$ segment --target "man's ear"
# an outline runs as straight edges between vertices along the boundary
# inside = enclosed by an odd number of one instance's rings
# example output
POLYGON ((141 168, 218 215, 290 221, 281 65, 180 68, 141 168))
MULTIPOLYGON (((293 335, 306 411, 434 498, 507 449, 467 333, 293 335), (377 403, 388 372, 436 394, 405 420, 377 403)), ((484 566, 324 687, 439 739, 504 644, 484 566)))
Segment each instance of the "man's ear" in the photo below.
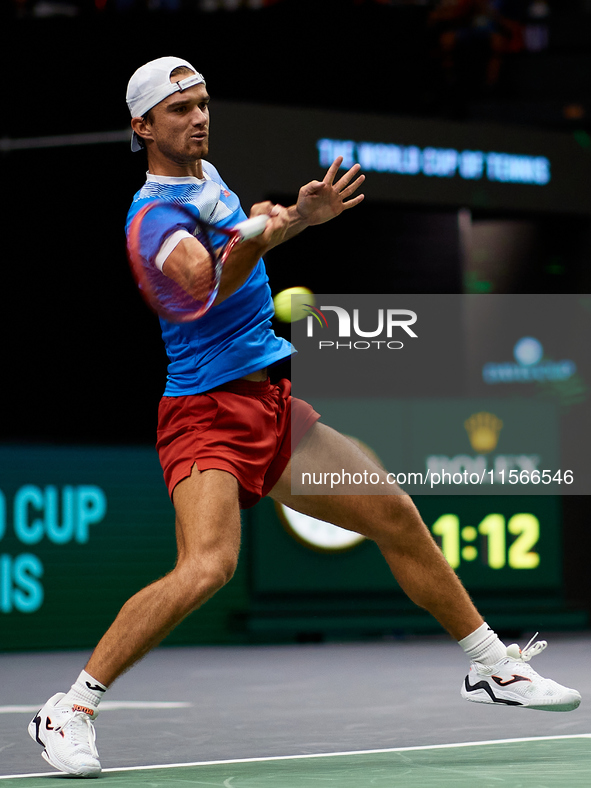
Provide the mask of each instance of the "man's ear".
POLYGON ((136 135, 143 140, 152 139, 151 129, 151 125, 149 121, 144 117, 135 117, 131 119, 131 126, 136 135))

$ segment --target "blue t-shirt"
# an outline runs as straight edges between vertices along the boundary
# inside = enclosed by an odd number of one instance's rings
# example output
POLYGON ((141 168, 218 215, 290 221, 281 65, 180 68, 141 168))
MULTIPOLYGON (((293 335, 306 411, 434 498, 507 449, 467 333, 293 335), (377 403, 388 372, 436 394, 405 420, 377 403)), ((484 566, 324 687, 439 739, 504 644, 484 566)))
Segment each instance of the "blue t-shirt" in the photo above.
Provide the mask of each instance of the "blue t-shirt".
MULTIPOLYGON (((290 356, 295 351, 290 343, 276 336, 271 327, 271 319, 274 313, 272 298, 264 263, 260 259, 246 282, 228 298, 213 307, 198 320, 186 323, 172 323, 160 317, 162 332, 169 360, 167 381, 164 393, 167 397, 201 393, 276 363, 290 356)), ((237 196, 230 191, 213 165, 203 160, 204 178, 155 176, 148 173, 146 184, 135 195, 127 217, 126 233, 135 214, 150 200, 168 201, 190 205, 204 221, 230 228, 246 217, 237 196)), ((154 255, 171 231, 170 227, 162 226, 160 241, 157 230, 154 255)))

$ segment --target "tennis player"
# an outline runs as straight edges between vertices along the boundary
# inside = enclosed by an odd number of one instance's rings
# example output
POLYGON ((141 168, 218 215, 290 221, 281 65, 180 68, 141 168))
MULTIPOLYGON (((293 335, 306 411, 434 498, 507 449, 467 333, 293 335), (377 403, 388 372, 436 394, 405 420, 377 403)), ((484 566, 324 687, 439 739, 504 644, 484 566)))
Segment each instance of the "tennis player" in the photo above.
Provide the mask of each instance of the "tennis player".
MULTIPOLYGON (((351 474, 376 473, 385 481, 385 472, 348 439, 317 420, 319 416, 307 403, 291 397, 288 380, 272 386, 266 368, 291 356, 292 346, 272 332, 273 305, 262 255, 311 225, 318 225, 356 207, 363 199, 358 165, 337 178, 341 160, 334 161, 323 179, 302 186, 295 204, 286 208, 266 201, 252 206, 250 216, 269 215, 264 233, 235 247, 225 267, 217 300, 209 312, 193 323, 175 324, 162 320, 162 332, 170 362, 166 386, 159 410, 157 447, 176 516, 177 560, 174 570, 128 599, 67 694, 57 692, 30 722, 29 733, 44 748, 43 756, 55 769, 82 777, 96 776, 101 772, 93 722, 108 687, 190 614, 230 580, 237 564, 240 539, 240 507, 250 507, 266 495, 301 512, 362 534, 376 542, 400 586, 416 604, 428 610, 459 644, 471 663, 460 692, 465 699, 484 703, 560 711, 578 708, 580 693, 537 675, 528 662, 547 645, 543 640, 521 650, 515 645, 507 647, 484 621, 428 531, 411 499, 399 489, 388 495, 293 495, 290 480, 291 463, 297 460, 308 472, 325 472, 335 462, 351 474)), ((145 149, 149 168, 146 183, 134 197, 127 224, 147 200, 169 200, 191 205, 204 220, 229 227, 246 218, 238 199, 209 160, 209 98, 204 79, 189 62, 167 56, 148 63, 136 71, 128 84, 127 99, 132 118, 132 150, 145 149)), ((197 239, 185 230, 155 225, 158 241, 154 264, 187 290, 206 253, 197 239)))

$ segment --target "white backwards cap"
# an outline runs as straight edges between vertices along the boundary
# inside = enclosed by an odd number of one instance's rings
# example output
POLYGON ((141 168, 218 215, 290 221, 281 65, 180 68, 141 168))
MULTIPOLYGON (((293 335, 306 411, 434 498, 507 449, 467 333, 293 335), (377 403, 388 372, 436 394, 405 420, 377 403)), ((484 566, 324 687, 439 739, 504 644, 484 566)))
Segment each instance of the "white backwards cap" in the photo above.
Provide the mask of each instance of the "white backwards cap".
MULTIPOLYGON (((205 83, 204 77, 189 63, 182 59, 171 57, 163 57, 147 63, 135 71, 128 84, 126 99, 128 107, 132 117, 141 117, 163 100, 177 91, 182 91, 197 84, 205 83), (184 66, 196 72, 177 82, 170 82, 170 73, 179 66, 184 66)), ((139 151, 142 147, 135 132, 132 133, 131 151, 139 151)))

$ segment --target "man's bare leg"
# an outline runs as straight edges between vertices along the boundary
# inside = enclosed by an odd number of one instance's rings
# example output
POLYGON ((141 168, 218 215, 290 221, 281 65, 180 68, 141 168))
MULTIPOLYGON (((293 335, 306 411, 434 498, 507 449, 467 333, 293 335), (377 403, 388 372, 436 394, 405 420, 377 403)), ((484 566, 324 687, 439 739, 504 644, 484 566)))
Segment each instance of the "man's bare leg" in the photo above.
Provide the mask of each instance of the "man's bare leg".
POLYGON ((572 711, 582 702, 580 692, 538 675, 528 663, 531 658, 546 647, 546 641, 537 642, 523 652, 516 646, 508 650, 492 629, 487 626, 471 601, 466 591, 437 546, 409 496, 403 494, 377 495, 370 493, 388 485, 387 473, 351 440, 321 424, 316 424, 307 434, 292 456, 291 462, 271 493, 271 497, 301 512, 363 534, 377 543, 401 587, 415 603, 429 611, 460 645, 470 660, 469 672, 461 686, 461 696, 467 700, 480 703, 517 706, 549 711, 572 711), (293 494, 306 491, 301 483, 301 473, 333 473, 343 475, 343 471, 353 474, 378 474, 376 485, 367 487, 367 495, 351 494, 346 484, 318 495, 293 494))
POLYGON ((58 693, 51 697, 30 722, 28 730, 31 737, 44 747, 43 757, 58 770, 81 777, 94 777, 100 775, 101 767, 95 743, 95 732, 92 724, 105 691, 114 680, 155 646, 187 615, 206 601, 232 577, 237 562, 240 542, 240 522, 237 481, 230 473, 214 470, 200 472, 194 467, 191 476, 177 485, 174 492, 178 554, 176 566, 169 574, 134 595, 123 607, 112 625, 97 646, 86 667, 67 693, 58 693))
POLYGON ((376 542, 398 583, 413 602, 428 611, 457 641, 465 638, 483 624, 483 619, 476 609, 461 582, 444 557, 431 535, 410 497, 390 484, 380 485, 386 476, 386 472, 349 439, 323 424, 318 423, 307 433, 269 497, 298 511, 364 535, 376 542), (391 494, 346 494, 354 485, 334 487, 333 494, 292 494, 292 468, 300 479, 302 472, 321 473, 346 470, 350 473, 380 473, 380 483, 367 492, 387 488, 391 494))
POLYGON ((192 475, 178 484, 173 495, 176 517, 178 556, 176 566, 170 573, 138 592, 125 603, 114 622, 98 644, 85 669, 95 679, 107 686, 160 642, 185 617, 204 603, 232 577, 237 563, 240 543, 240 521, 237 480, 225 471, 210 470, 200 473, 195 466, 192 475))

